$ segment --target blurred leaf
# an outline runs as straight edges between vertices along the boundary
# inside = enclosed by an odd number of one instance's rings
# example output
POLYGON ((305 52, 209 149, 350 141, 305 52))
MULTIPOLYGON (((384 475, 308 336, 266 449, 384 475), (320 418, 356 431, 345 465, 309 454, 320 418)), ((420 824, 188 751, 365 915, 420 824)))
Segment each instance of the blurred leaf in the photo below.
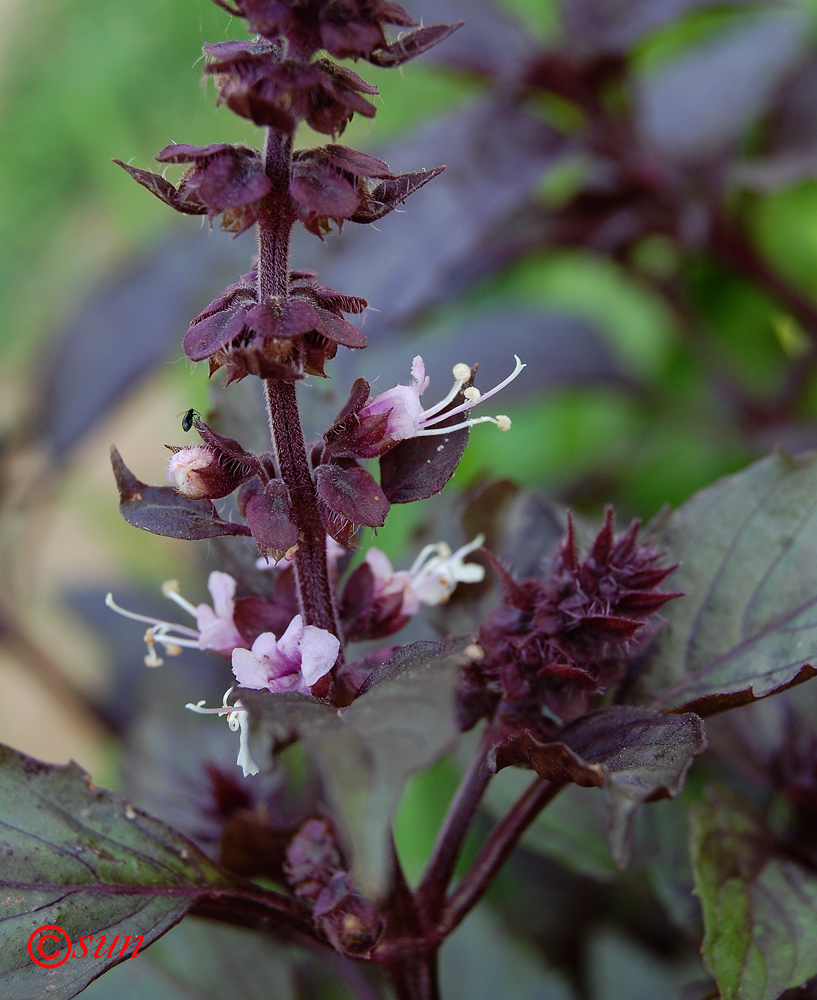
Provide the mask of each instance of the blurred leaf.
POLYGON ((189 917, 159 941, 146 953, 117 967, 89 986, 83 994, 83 1000, 152 1000, 158 996, 163 1000, 223 1000, 227 996, 239 996, 244 1000, 295 1000, 296 996, 289 957, 283 946, 254 932, 189 917))
MULTIPOLYGON (((602 881, 610 881, 621 875, 610 854, 605 834, 605 808, 603 800, 594 790, 572 785, 562 791, 537 818, 523 837, 522 843, 525 847, 554 859, 570 871, 602 881)), ((520 769, 506 769, 492 781, 486 794, 486 806, 497 819, 502 818, 531 781, 531 774, 520 769)))
POLYGON ((483 907, 472 913, 445 943, 440 954, 440 977, 443 996, 473 1000, 496 1000, 500 997, 516 1000, 574 1000, 575 995, 564 977, 543 967, 534 952, 519 945, 507 932, 501 923, 483 907))
MULTIPOLYGON (((561 0, 562 16, 571 47, 585 55, 612 54, 625 54, 645 35, 698 9, 722 5, 718 0, 607 0, 603 4, 593 0, 561 0)), ((757 0, 725 0, 729 6, 740 6, 757 0)))
POLYGON ((672 159, 684 162, 705 160, 727 150, 740 139, 754 118, 766 108, 776 87, 782 82, 804 50, 807 34, 807 23, 801 13, 794 11, 777 11, 739 25, 715 40, 702 45, 652 74, 640 85, 639 118, 644 137, 672 159))
POLYGON ((669 715, 647 709, 634 709, 628 706, 613 706, 588 713, 560 730, 553 742, 541 743, 528 732, 507 739, 495 751, 496 769, 519 764, 532 766, 539 775, 556 784, 574 782, 582 786, 603 788, 607 810, 607 832, 611 854, 620 867, 626 866, 631 854, 636 812, 644 802, 665 797, 674 797, 681 791, 688 770, 706 746, 702 720, 693 714, 669 715))
POLYGON ((362 694, 347 708, 339 709, 305 696, 283 695, 240 689, 242 702, 251 710, 253 757, 260 763, 268 759, 275 748, 298 738, 303 742, 321 774, 330 808, 349 836, 357 874, 365 892, 380 897, 388 887, 391 858, 390 824, 409 776, 433 763, 454 743, 459 735, 454 716, 453 693, 467 640, 445 650, 439 643, 420 642, 405 647, 370 676, 362 694))
POLYGON ((402 322, 453 293, 449 276, 468 258, 497 223, 527 199, 543 172, 561 156, 566 144, 560 134, 504 97, 492 97, 478 101, 414 133, 411 137, 382 152, 394 172, 406 172, 443 162, 447 170, 413 198, 408 212, 389 215, 376 227, 347 228, 338 238, 320 248, 312 246, 304 254, 319 270, 322 279, 336 288, 350 289, 366 298, 372 308, 366 319, 366 335, 373 344, 380 333, 396 322, 402 322))
POLYGON ((603 929, 592 936, 589 944, 588 975, 591 987, 590 994, 593 1000, 652 1000, 676 997, 682 985, 703 972, 698 959, 686 962, 659 957, 641 944, 617 930, 603 929))
POLYGON ((541 575, 547 561, 554 553, 564 531, 563 512, 537 492, 523 491, 510 501, 503 522, 502 542, 498 550, 504 563, 517 579, 541 575))
MULTIPOLYGON (((696 781, 688 781, 683 794, 673 801, 656 802, 641 815, 638 830, 638 856, 653 893, 673 925, 691 941, 700 940, 703 933, 699 905, 693 894, 693 879, 688 846, 688 808, 695 791, 689 787, 696 781)), ((699 780, 699 770, 692 773, 699 780)))
MULTIPOLYGON (((93 787, 87 774, 74 763, 64 766, 48 766, 5 747, 0 747, 0 797, 3 803, 0 843, 4 859, 0 883, 5 891, 3 911, 4 939, 0 968, 6 994, 21 1000, 47 995, 56 999, 73 997, 109 966, 115 964, 122 949, 96 958, 89 954, 81 960, 69 960, 55 969, 45 969, 31 961, 27 948, 30 936, 38 928, 52 923, 65 930, 77 948, 81 937, 98 934, 117 935, 143 936, 148 945, 181 918, 193 904, 211 895, 214 889, 229 889, 233 883, 185 838, 159 821, 138 810, 117 793, 93 787)), ((61 950, 48 945, 45 952, 61 950)))
POLYGON ((795 458, 776 453, 694 495, 685 505, 658 522, 654 539, 680 565, 672 577, 673 587, 687 594, 663 611, 666 621, 623 697, 628 702, 646 702, 673 710, 689 709, 705 715, 759 699, 817 674, 810 662, 817 654, 817 628, 812 610, 817 600, 817 455, 795 458))
POLYGON ((249 260, 249 249, 243 241, 236 243, 214 232, 197 232, 173 237, 157 245, 150 253, 102 281, 89 295, 75 315, 58 330, 56 340, 47 353, 41 391, 42 401, 39 410, 47 440, 60 458, 110 409, 121 403, 123 395, 164 358, 171 354, 181 358, 181 335, 187 328, 191 317, 249 260))
MULTIPOLYGON (((464 317, 458 313, 455 327, 432 330, 416 344, 436 392, 448 380, 453 363, 480 364, 475 383, 483 393, 506 378, 513 369, 513 355, 517 354, 528 367, 520 376, 507 386, 491 405, 492 410, 477 409, 475 414, 501 412, 508 401, 554 389, 576 385, 603 384, 634 388, 635 384, 607 346, 603 331, 596 323, 558 311, 526 308, 513 303, 467 311, 464 317)), ((371 380, 378 376, 380 384, 386 386, 406 382, 409 364, 409 346, 402 352, 395 351, 393 341, 374 343, 359 360, 355 369, 371 380)), ((434 398, 431 387, 426 391, 430 402, 434 398)))
POLYGON ((722 1000, 776 1000, 785 989, 798 986, 817 973, 817 874, 776 850, 772 836, 758 817, 736 797, 724 790, 711 794, 710 801, 693 806, 691 844, 696 890, 703 908, 705 929, 703 948, 704 960, 719 984, 722 1000))
POLYGON ((112 447, 111 458, 120 497, 120 513, 132 525, 155 534, 190 540, 227 535, 250 535, 250 530, 246 525, 223 521, 211 501, 191 499, 182 495, 173 487, 150 486, 138 480, 125 465, 115 447, 112 447))
POLYGON ((524 24, 511 16, 508 11, 487 0, 412 0, 411 11, 413 17, 427 23, 465 21, 464 25, 452 36, 428 54, 429 59, 450 67, 495 78, 519 77, 526 62, 537 52, 537 45, 524 24))
POLYGON ((780 90, 770 112, 760 155, 737 164, 731 176, 735 183, 760 192, 786 186, 817 176, 817 117, 814 113, 814 97, 817 86, 817 58, 812 54, 808 60, 780 90))

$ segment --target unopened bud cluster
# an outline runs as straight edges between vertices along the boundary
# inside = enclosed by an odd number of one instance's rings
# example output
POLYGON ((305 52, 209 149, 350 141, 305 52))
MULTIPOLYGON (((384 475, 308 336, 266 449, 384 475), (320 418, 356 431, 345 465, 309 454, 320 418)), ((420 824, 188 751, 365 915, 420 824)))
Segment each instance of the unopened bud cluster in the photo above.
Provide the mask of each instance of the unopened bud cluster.
POLYGON ((676 567, 662 565, 663 554, 649 543, 638 543, 638 521, 621 535, 614 535, 612 510, 608 509, 605 522, 586 557, 579 557, 572 520, 545 577, 514 580, 498 562, 490 557, 503 586, 504 602, 479 631, 478 644, 484 655, 463 669, 459 701, 461 726, 468 729, 483 717, 490 719, 499 737, 525 729, 546 740, 562 725, 586 713, 591 703, 618 681, 627 662, 649 643, 657 628, 655 615, 666 602, 681 594, 657 589, 676 567))

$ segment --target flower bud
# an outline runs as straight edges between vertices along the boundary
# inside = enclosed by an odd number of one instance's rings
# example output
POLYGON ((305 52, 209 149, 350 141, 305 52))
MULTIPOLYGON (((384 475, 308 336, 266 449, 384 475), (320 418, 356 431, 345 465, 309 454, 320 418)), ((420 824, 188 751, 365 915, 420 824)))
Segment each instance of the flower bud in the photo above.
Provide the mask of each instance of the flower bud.
POLYGON ((178 492, 191 499, 217 499, 230 495, 247 477, 234 468, 229 468, 211 448, 205 445, 194 445, 175 450, 167 469, 166 480, 174 484, 178 492))

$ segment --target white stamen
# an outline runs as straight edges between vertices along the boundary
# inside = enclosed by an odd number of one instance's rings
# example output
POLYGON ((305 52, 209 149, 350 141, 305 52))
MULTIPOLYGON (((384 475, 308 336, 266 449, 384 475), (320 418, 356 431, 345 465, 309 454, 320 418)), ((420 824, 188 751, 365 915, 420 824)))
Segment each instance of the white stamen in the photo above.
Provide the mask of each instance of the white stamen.
POLYGON ((248 710, 239 703, 231 706, 226 703, 234 689, 234 685, 225 692, 222 707, 209 709, 204 707, 205 699, 195 703, 186 703, 185 708, 200 714, 207 714, 228 715, 228 725, 231 731, 240 730, 239 751, 236 764, 241 767, 245 777, 259 773, 260 769, 251 756, 249 747, 248 710))
POLYGON ((195 619, 197 611, 195 606, 181 596, 178 581, 174 580, 170 580, 163 583, 161 589, 163 596, 173 601, 195 619))
MULTIPOLYGON (((512 373, 495 387, 481 395, 475 400, 468 399, 464 404, 442 413, 438 412, 442 406, 446 405, 454 396, 450 393, 443 402, 423 412, 421 419, 421 429, 418 434, 436 433, 427 431, 426 427, 434 424, 441 420, 467 411, 478 403, 483 402, 500 391, 518 376, 526 365, 521 362, 518 356, 514 355, 515 361, 515 367, 512 373), (434 419, 428 419, 433 415, 434 419)), ((445 429, 442 433, 472 425, 469 423, 463 423, 445 429)), ((488 420, 497 424, 496 418, 479 418, 477 422, 484 422, 488 420)), ((462 383, 458 383, 454 388, 458 390, 462 383)))
POLYGON ((144 640, 147 646, 148 652, 143 661, 150 668, 163 666, 164 660, 157 655, 155 648, 155 640, 153 639, 151 630, 148 630, 145 635, 144 640))
POLYGON ((163 626, 167 630, 174 630, 182 633, 187 636, 197 639, 199 633, 195 630, 178 624, 165 621, 129 611, 116 604, 110 591, 106 596, 105 601, 106 606, 117 613, 129 619, 149 624, 154 628, 163 626))
POLYGON ((433 436, 444 435, 462 429, 486 422, 490 422, 495 424, 502 430, 507 430, 510 426, 510 421, 506 416, 501 422, 499 417, 483 416, 481 417, 471 418, 454 425, 420 430, 415 436, 433 436))
POLYGON ((416 574, 421 566, 431 554, 435 554, 439 557, 444 558, 451 554, 450 547, 444 542, 427 544, 420 552, 413 563, 409 571, 412 576, 416 574))
POLYGON ((464 397, 470 402, 475 403, 479 401, 481 397, 480 390, 473 386, 471 386, 464 389, 463 392, 464 397))
POLYGON ((460 382, 463 383, 467 382, 471 377, 471 367, 464 363, 459 363, 454 365, 452 372, 455 379, 460 382))
MULTIPOLYGON (((424 421, 429 417, 435 415, 443 408, 449 404, 454 399, 461 389, 463 381, 458 379, 445 397, 431 407, 422 411, 422 415, 421 419, 424 421)), ((470 376, 470 368, 469 370, 469 378, 470 376)))
POLYGON ((511 419, 507 415, 501 414, 496 416, 496 420, 498 428, 502 431, 506 431, 510 429, 512 425, 511 419))

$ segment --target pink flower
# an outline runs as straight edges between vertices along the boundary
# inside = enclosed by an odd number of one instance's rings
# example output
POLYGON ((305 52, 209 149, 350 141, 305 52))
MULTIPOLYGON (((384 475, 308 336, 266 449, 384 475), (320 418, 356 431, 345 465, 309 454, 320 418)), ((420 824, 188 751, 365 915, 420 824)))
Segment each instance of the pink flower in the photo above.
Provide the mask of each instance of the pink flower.
POLYGON ((305 626, 301 615, 296 615, 280 639, 270 632, 262 633, 255 641, 251 650, 237 648, 233 650, 232 662, 234 675, 242 686, 254 689, 265 689, 275 693, 293 691, 308 695, 312 686, 331 669, 337 659, 340 643, 336 636, 326 630, 310 625, 305 626))
POLYGON ((485 422, 492 422, 502 430, 508 430, 512 424, 506 415, 486 416, 466 419, 456 424, 443 427, 435 426, 441 421, 456 415, 467 413, 470 409, 494 395, 517 377, 525 366, 515 355, 516 365, 511 375, 483 395, 473 386, 463 389, 472 376, 472 370, 468 365, 461 363, 454 366, 453 371, 455 382, 448 394, 440 401, 427 409, 423 409, 420 398, 429 384, 422 356, 415 356, 411 369, 412 381, 410 385, 398 385, 374 397, 357 414, 362 422, 368 417, 387 415, 387 423, 384 440, 394 442, 414 437, 447 434, 454 430, 485 422), (461 391, 467 400, 453 409, 446 409, 461 391))
POLYGON ((195 606, 180 595, 177 580, 166 581, 162 586, 163 595, 176 603, 196 620, 198 629, 131 612, 117 605, 110 593, 106 596, 106 605, 120 615, 150 625, 143 637, 149 651, 144 662, 149 666, 160 666, 164 662, 156 653, 155 645, 160 644, 167 655, 177 656, 183 647, 204 650, 213 650, 228 657, 236 647, 244 647, 245 643, 234 622, 236 581, 227 574, 215 571, 209 575, 208 586, 213 602, 213 607, 203 603, 195 606))
MULTIPOLYGON (((214 650, 228 655, 234 648, 246 645, 234 623, 236 581, 226 573, 215 571, 209 574, 208 586, 213 602, 213 607, 203 603, 195 607, 194 612, 199 631, 198 645, 201 650, 214 650)), ((165 593, 188 611, 187 603, 176 593, 165 593)))
POLYGON ((431 606, 447 602, 460 582, 480 582, 484 577, 484 568, 477 563, 464 563, 464 556, 481 547, 485 537, 480 534, 470 543, 453 552, 445 542, 428 545, 421 550, 410 570, 394 571, 386 554, 375 548, 368 549, 366 560, 374 575, 374 600, 402 592, 401 616, 412 616, 418 612, 422 603, 431 606))

